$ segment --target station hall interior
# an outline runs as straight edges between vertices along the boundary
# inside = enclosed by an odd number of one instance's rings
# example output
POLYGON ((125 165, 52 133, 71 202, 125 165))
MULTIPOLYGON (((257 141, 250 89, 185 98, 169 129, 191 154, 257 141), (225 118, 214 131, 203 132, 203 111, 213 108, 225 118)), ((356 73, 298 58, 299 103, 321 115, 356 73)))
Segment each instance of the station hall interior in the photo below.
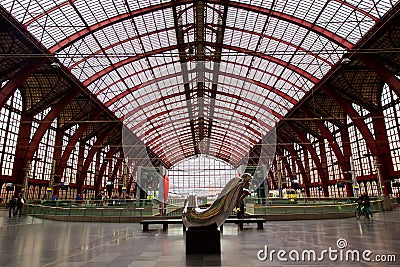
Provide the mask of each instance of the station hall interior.
MULTIPOLYGON (((0 219, 2 266, 27 266, 32 259, 32 266, 179 266, 245 266, 240 257, 250 266, 276 266, 284 263, 257 260, 257 253, 268 241, 271 247, 300 249, 303 245, 323 249, 343 238, 355 249, 374 249, 382 255, 400 255, 397 247, 400 182, 400 2, 395 0, 141 0, 0 0, 0 204, 2 208, 0 219), (248 223, 241 226, 226 224, 221 239, 221 255, 186 255, 182 227, 175 225, 162 229, 159 225, 146 232, 139 222, 144 218, 180 218, 188 196, 195 196, 196 205, 206 207, 212 205, 229 181, 246 173, 251 174, 250 194, 245 200, 246 217, 267 219, 261 230, 248 223), (354 218, 355 201, 364 192, 370 197, 374 218, 354 218), (22 212, 13 217, 8 208, 10 200, 21 195, 24 200, 22 212), (36 247, 19 259, 17 252, 26 250, 26 244, 36 247), (5 251, 11 242, 14 251, 7 256, 5 251), (68 251, 55 239, 66 240, 68 251)), ((356 266, 373 266, 364 260, 356 266)))

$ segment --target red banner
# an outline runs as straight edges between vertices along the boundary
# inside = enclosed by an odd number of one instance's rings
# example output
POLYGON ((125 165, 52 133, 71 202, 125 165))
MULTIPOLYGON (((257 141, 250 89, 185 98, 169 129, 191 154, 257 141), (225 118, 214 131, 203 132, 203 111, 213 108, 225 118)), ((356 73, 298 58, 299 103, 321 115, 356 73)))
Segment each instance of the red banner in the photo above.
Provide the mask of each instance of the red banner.
POLYGON ((168 197, 169 187, 169 180, 168 175, 164 175, 164 202, 166 202, 168 197))

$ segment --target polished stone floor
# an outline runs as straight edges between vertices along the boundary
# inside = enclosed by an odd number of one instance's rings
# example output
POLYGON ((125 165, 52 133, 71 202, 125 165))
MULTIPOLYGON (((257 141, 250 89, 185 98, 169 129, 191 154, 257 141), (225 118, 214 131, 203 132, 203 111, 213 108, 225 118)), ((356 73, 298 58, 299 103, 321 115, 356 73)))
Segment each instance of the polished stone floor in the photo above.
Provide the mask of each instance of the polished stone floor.
POLYGON ((185 241, 181 226, 172 224, 167 232, 163 232, 160 225, 152 225, 153 230, 143 233, 140 224, 92 223, 75 223, 50 221, 25 216, 8 218, 8 213, 2 209, 0 213, 0 266, 49 266, 53 267, 68 266, 94 266, 99 267, 108 266, 151 267, 184 266, 321 266, 400 266, 400 230, 399 226, 400 208, 388 212, 376 213, 373 220, 351 218, 330 220, 267 221, 262 230, 257 230, 255 225, 245 225, 244 231, 239 231, 235 225, 226 225, 221 236, 221 255, 185 255, 185 241), (390 262, 376 262, 377 256, 390 262))

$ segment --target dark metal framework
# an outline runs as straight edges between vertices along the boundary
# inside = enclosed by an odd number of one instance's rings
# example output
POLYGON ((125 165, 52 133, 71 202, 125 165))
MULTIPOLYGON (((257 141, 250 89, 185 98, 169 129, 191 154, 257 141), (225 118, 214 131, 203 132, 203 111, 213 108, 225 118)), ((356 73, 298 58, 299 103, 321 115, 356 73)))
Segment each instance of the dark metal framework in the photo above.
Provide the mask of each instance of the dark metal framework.
MULTIPOLYGON (((107 157, 121 153, 121 129, 123 124, 145 143, 154 162, 170 167, 184 159, 200 153, 199 143, 206 144, 206 152, 237 165, 246 154, 256 151, 258 142, 273 129, 277 129, 279 151, 288 151, 293 158, 297 157, 293 144, 301 144, 311 157, 316 167, 324 194, 328 195, 329 182, 324 160, 310 143, 307 133, 319 140, 327 140, 335 155, 344 180, 349 180, 351 150, 339 144, 325 124, 326 120, 341 129, 342 144, 346 137, 347 115, 366 141, 368 149, 382 167, 381 176, 385 184, 398 174, 393 169, 379 96, 385 83, 398 95, 400 94, 399 69, 399 1, 313 1, 248 1, 180 0, 164 1, 154 0, 126 1, 62 1, 6 0, 1 2, 1 44, 0 81, 10 81, 0 90, 0 108, 19 87, 24 101, 21 132, 31 132, 33 116, 50 107, 50 111, 39 126, 31 140, 27 136, 19 135, 13 174, 19 184, 23 182, 25 162, 33 159, 43 135, 57 117, 59 132, 79 124, 65 149, 56 148, 54 153, 56 182, 60 182, 71 152, 78 142, 97 136, 96 141, 85 162, 81 162, 77 184, 80 191, 84 185, 85 173, 94 155, 106 146, 111 146, 107 157), (353 102, 370 112, 375 134, 371 133, 364 120, 354 108, 353 102), (349 64, 341 64, 343 58, 351 59, 349 64), (62 65, 56 69, 54 63, 62 65)), ((299 167, 303 182, 307 186, 310 171, 298 161, 292 161, 299 167)), ((385 193, 390 193, 390 186, 386 186, 385 193)))

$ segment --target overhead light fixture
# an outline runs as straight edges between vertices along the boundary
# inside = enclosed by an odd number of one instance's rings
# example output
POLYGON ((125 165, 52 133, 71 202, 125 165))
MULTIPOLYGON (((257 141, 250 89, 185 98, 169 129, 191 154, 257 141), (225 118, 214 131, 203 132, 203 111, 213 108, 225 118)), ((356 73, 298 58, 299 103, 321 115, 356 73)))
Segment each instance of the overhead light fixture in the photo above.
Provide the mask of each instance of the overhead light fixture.
POLYGON ((352 62, 351 61, 348 57, 347 57, 345 57, 341 60, 341 64, 343 65, 347 65, 352 62))
POLYGON ((194 45, 193 44, 189 44, 189 54, 192 55, 194 54, 194 45))
POLYGON ((55 69, 60 69, 61 67, 61 65, 57 62, 53 62, 53 64, 52 62, 50 66, 55 69))

